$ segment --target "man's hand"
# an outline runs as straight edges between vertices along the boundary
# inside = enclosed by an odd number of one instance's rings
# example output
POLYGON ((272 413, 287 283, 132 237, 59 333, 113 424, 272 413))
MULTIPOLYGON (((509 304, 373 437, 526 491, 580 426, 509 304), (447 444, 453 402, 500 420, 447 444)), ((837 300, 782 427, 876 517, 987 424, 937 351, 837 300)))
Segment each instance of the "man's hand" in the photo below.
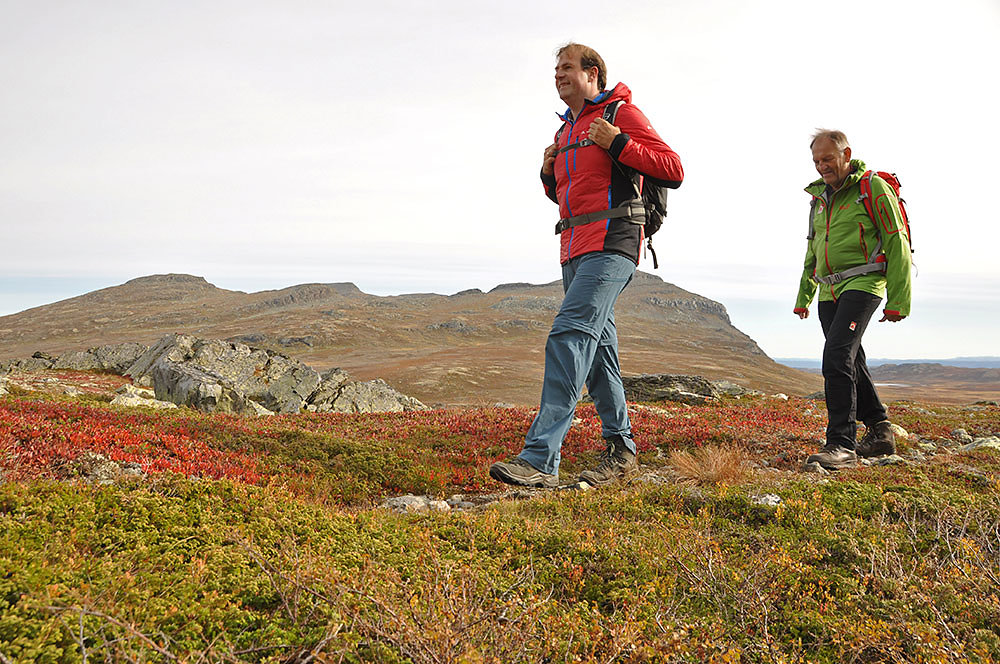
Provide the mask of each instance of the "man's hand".
POLYGON ((793 312, 801 319, 807 319, 809 315, 809 310, 805 308, 801 309, 798 309, 793 312))
POLYGON ((602 118, 596 118, 591 124, 588 130, 588 136, 596 144, 605 149, 609 149, 615 137, 621 133, 620 129, 616 126, 609 123, 602 118))
POLYGON ((542 169, 542 173, 546 175, 554 175, 554 162, 558 149, 557 145, 554 143, 545 149, 544 153, 542 169))
POLYGON ((907 316, 894 313, 884 312, 883 317, 878 321, 881 322, 889 321, 892 322, 898 322, 903 320, 907 316))

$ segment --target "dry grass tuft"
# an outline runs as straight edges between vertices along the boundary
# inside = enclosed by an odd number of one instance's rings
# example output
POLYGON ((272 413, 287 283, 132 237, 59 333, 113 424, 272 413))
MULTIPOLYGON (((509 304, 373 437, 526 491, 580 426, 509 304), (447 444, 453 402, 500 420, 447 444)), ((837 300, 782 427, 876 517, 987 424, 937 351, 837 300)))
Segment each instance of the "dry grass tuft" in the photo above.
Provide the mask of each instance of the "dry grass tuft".
POLYGON ((751 474, 751 468, 743 451, 730 446, 711 446, 698 448, 693 452, 686 450, 675 450, 670 453, 668 460, 680 483, 693 485, 734 484, 746 479, 751 474))

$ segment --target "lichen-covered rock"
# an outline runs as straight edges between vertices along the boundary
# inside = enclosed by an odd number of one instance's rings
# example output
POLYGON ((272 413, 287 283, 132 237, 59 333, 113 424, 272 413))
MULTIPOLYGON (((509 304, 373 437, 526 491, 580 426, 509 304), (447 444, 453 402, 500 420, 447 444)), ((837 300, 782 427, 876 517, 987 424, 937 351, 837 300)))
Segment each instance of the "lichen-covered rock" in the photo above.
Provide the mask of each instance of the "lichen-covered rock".
POLYGON ((146 345, 132 342, 100 346, 92 349, 102 369, 122 376, 130 366, 149 349, 146 345))
POLYGON ((116 390, 117 396, 111 401, 111 405, 115 406, 130 407, 144 407, 158 409, 175 409, 179 406, 173 402, 157 400, 153 391, 147 388, 138 387, 130 384, 126 384, 116 390))
POLYGON ((245 395, 224 382, 222 378, 190 365, 164 360, 154 364, 151 371, 153 384, 157 399, 191 407, 201 411, 240 414, 254 412, 245 395))
POLYGON ((120 344, 107 345, 91 348, 85 351, 72 351, 65 353, 54 360, 51 368, 85 371, 106 371, 121 375, 148 349, 145 345, 129 342, 120 344))
POLYGON ((139 385, 151 385, 156 391, 157 397, 204 410, 238 413, 299 412, 320 383, 319 374, 305 364, 269 350, 252 348, 241 343, 218 340, 205 340, 186 335, 169 335, 140 357, 126 372, 139 385))
POLYGON ((53 368, 53 360, 49 357, 41 356, 38 352, 30 358, 27 358, 15 360, 7 365, 7 371, 19 370, 25 372, 39 371, 53 368))
POLYGON ((381 379, 363 382, 343 381, 334 389, 333 385, 343 377, 334 375, 330 380, 323 383, 322 394, 318 391, 309 401, 316 412, 364 413, 379 412, 398 412, 429 409, 418 400, 398 392, 381 379))
POLYGON ((710 381, 700 376, 695 376, 664 374, 648 374, 644 375, 622 378, 627 400, 632 401, 660 401, 665 400, 674 401, 691 405, 701 405, 717 399, 721 395, 721 391, 710 381))

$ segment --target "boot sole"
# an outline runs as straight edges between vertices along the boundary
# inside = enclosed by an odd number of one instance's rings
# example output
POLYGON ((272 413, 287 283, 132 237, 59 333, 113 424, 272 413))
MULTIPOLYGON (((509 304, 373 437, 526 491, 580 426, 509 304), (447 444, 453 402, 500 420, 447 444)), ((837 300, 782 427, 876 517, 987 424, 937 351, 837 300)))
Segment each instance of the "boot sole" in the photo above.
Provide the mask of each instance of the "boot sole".
POLYGON ((592 480, 587 479, 582 473, 578 478, 579 482, 584 482, 595 487, 606 486, 618 484, 626 484, 632 481, 639 473, 638 468, 624 472, 623 474, 604 481, 592 480))
POLYGON ((853 460, 840 462, 826 462, 810 457, 806 459, 806 463, 817 463, 826 470, 837 470, 849 468, 856 468, 858 465, 857 459, 853 460))
POLYGON ((896 450, 894 446, 885 450, 876 450, 861 452, 860 451, 857 453, 859 457, 866 458, 873 458, 882 456, 886 456, 896 454, 896 450))
POLYGON ((513 476, 501 467, 491 466, 489 470, 490 477, 505 484, 529 488, 544 488, 549 489, 558 487, 558 479, 553 477, 551 480, 538 474, 537 479, 527 479, 513 476))

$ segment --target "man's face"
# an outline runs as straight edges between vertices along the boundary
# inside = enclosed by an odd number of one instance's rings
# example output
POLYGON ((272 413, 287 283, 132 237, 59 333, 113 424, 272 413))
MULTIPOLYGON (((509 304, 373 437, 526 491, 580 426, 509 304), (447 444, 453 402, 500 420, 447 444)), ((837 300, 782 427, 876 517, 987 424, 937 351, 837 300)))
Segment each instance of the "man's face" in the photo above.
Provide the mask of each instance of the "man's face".
POLYGON ((815 167, 825 183, 834 188, 838 188, 851 172, 850 159, 851 151, 849 147, 840 152, 832 140, 825 138, 820 138, 815 141, 812 148, 812 154, 815 167))
POLYGON ((595 96, 600 92, 597 88, 597 67, 586 70, 582 68, 579 55, 574 53, 566 52, 559 57, 555 70, 555 81, 558 93, 561 99, 569 105, 595 96))

